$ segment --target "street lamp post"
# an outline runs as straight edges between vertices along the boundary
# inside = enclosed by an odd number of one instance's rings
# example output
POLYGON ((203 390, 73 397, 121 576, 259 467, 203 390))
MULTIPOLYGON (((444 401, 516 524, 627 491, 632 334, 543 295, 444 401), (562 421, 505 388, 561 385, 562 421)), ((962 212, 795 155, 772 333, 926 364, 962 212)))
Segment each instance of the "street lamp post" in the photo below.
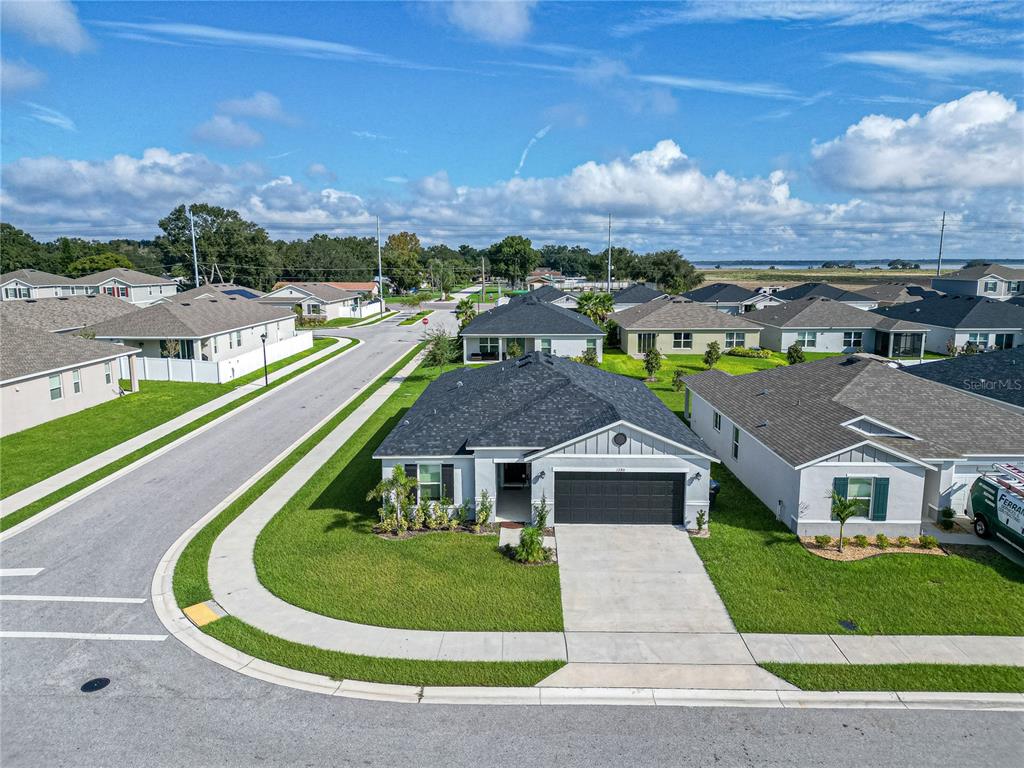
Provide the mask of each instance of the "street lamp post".
POLYGON ((264 367, 265 387, 269 387, 269 382, 267 362, 266 347, 267 333, 265 332, 260 335, 262 344, 264 367))

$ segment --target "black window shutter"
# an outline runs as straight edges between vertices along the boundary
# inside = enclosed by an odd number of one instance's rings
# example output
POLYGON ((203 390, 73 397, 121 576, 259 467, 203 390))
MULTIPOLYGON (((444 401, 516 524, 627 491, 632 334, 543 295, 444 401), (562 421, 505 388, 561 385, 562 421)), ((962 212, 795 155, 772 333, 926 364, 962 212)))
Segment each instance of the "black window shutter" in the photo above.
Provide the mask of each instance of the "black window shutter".
POLYGON ((404 470, 407 477, 416 480, 418 479, 417 464, 404 464, 404 470))
POLYGON ((441 474, 442 484, 442 497, 450 501, 454 502, 454 464, 442 464, 442 470, 441 474))

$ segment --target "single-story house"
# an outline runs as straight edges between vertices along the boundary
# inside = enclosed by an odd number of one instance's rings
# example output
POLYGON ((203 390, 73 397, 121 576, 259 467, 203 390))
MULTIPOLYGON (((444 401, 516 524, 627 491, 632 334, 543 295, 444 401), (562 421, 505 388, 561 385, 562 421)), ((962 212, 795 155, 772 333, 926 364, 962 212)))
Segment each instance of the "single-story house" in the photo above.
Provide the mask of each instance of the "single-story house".
POLYGON ((162 302, 85 328, 97 338, 125 344, 139 349, 139 377, 146 379, 224 383, 261 368, 265 362, 272 363, 308 349, 312 346, 312 332, 295 330, 296 315, 288 308, 263 305, 256 301, 229 297, 217 299, 201 298, 182 303, 162 302))
POLYGON ((958 390, 928 381, 882 362, 854 354, 733 376, 715 368, 686 378, 690 425, 730 469, 783 523, 801 536, 838 535, 838 523, 832 520, 831 492, 860 501, 861 514, 846 524, 844 535, 876 534, 917 536, 923 520, 934 519, 937 511, 948 506, 961 513, 966 507, 971 483, 995 462, 1024 462, 1024 418, 958 390))
POLYGON ((767 306, 779 304, 783 302, 770 294, 753 290, 731 283, 718 282, 706 285, 682 294, 682 297, 713 308, 719 311, 734 315, 741 314, 757 310, 767 306))
POLYGON ((58 333, 68 333, 96 323, 118 317, 138 310, 133 305, 106 294, 90 294, 6 302, 0 305, 0 314, 18 325, 58 333))
POLYGON ((667 296, 664 292, 643 284, 634 284, 612 293, 614 313, 667 296))
POLYGON ((560 289, 565 285, 567 279, 565 275, 556 269, 545 267, 539 267, 527 275, 525 282, 527 289, 532 291, 547 286, 554 287, 560 289))
POLYGON ((21 325, 11 321, 5 311, 0 318, 0 434, 8 435, 116 398, 121 395, 118 378, 129 378, 133 392, 138 386, 134 362, 139 350, 116 344, 84 338, 71 334, 60 334, 21 325), (126 374, 121 373, 122 363, 126 374))
POLYGON ((110 295, 125 300, 134 305, 144 307, 156 302, 165 297, 174 296, 177 292, 178 284, 173 280, 144 273, 136 270, 123 268, 115 268, 78 278, 75 282, 76 286, 85 288, 85 293, 98 293, 110 295))
POLYGON ((771 295, 782 301, 790 301, 815 297, 827 298, 844 303, 859 309, 869 310, 878 306, 878 302, 861 293, 847 290, 824 283, 816 282, 809 282, 775 291, 771 295))
POLYGON ((858 287, 855 292, 874 301, 880 306, 887 306, 917 301, 921 299, 935 297, 942 294, 915 283, 905 282, 890 282, 858 287))
POLYGON ((982 297, 1001 300, 1024 295, 1024 269, 1010 267, 997 264, 984 264, 964 268, 932 279, 931 286, 935 290, 954 295, 982 297))
POLYGON ((303 318, 321 319, 328 321, 340 318, 362 318, 379 311, 379 301, 364 301, 364 294, 360 292, 343 290, 322 282, 288 283, 255 300, 261 304, 292 309, 301 306, 303 318))
POLYGON ((479 504, 484 490, 489 494, 498 520, 530 521, 533 507, 545 499, 550 510, 549 524, 603 523, 672 524, 694 527, 698 513, 708 514, 710 466, 715 459, 706 445, 641 382, 551 355, 536 352, 492 366, 451 371, 433 381, 374 452, 386 477, 396 465, 403 466, 407 475, 418 480, 417 493, 420 500, 448 499, 455 504, 479 504))
POLYGON ((172 296, 166 297, 161 301, 169 301, 177 303, 194 300, 200 298, 213 298, 232 297, 252 300, 257 299, 265 295, 262 291, 233 283, 205 283, 200 286, 179 292, 172 296))
MULTIPOLYGON (((0 300, 6 301, 21 299, 33 299, 55 297, 63 295, 73 295, 75 282, 73 278, 54 274, 39 270, 25 268, 16 270, 0 275, 0 300)), ((84 286, 79 292, 85 293, 84 286)))
MULTIPOLYGON (((379 293, 379 289, 376 279, 372 281, 323 281, 323 284, 348 292, 356 292, 370 296, 374 296, 379 293)), ((293 283, 290 281, 279 281, 273 287, 273 291, 293 283)), ((390 281, 385 277, 386 283, 390 281)))
POLYGON ((521 300, 526 297, 531 297, 535 299, 569 309, 575 309, 578 303, 577 296, 567 293, 551 285, 542 285, 522 294, 515 294, 497 303, 507 303, 511 301, 521 300))
POLYGON ((532 292, 482 313, 473 319, 461 332, 465 362, 496 362, 508 358, 508 348, 513 343, 517 344, 521 353, 544 352, 563 357, 576 357, 588 350, 595 351, 599 361, 603 359, 603 344, 605 332, 590 319, 576 312, 538 298, 532 292))
POLYGON ((612 314, 609 319, 617 323, 620 348, 631 356, 640 357, 653 348, 664 354, 703 354, 712 341, 718 342, 721 351, 737 347, 755 348, 760 346, 761 327, 742 318, 721 312, 702 304, 678 297, 669 297, 655 300, 612 314))
POLYGON ((998 350, 970 355, 961 355, 907 367, 906 371, 916 376, 963 391, 1024 414, 1024 346, 1012 349, 998 350))
POLYGON ((922 357, 927 326, 904 321, 880 322, 878 315, 854 308, 843 302, 821 297, 809 297, 747 313, 743 318, 762 327, 760 339, 762 347, 784 353, 793 344, 813 352, 853 352, 866 351, 885 356, 922 357), (879 326, 884 326, 882 336, 878 332, 879 326))
POLYGON ((960 351, 970 344, 979 349, 1004 349, 1024 345, 1024 307, 1009 302, 970 296, 944 295, 910 303, 877 308, 872 312, 886 318, 911 322, 928 328, 926 347, 928 351, 947 354, 951 346, 960 351))

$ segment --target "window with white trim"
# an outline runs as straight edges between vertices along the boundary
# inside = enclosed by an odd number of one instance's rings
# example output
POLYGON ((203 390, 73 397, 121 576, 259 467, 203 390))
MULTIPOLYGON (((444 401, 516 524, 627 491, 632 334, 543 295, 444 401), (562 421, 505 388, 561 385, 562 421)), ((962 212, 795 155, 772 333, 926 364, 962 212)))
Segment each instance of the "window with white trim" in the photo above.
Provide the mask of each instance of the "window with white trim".
POLYGON ((843 336, 843 342, 844 348, 863 348, 863 331, 846 331, 843 336))
POLYGON ((797 339, 796 341, 797 345, 803 348, 815 348, 817 340, 817 333, 813 331, 799 331, 797 334, 797 339))
POLYGON ((541 352, 544 353, 550 354, 552 350, 552 340, 549 338, 541 338, 541 352))
POLYGON ((104 363, 104 375, 105 383, 109 385, 112 383, 112 365, 109 361, 104 363))
POLYGON ((235 334, 235 342, 237 347, 242 348, 242 331, 238 330, 235 334))
POLYGON ((673 332, 673 349, 692 349, 693 345, 693 335, 689 332, 673 332))
POLYGON ((987 347, 989 343, 989 333, 981 333, 975 332, 968 334, 968 343, 980 347, 987 347))
POLYGON ((595 352, 596 354, 597 348, 597 340, 592 338, 587 339, 586 348, 588 352, 595 352))
POLYGON ((732 432, 732 441, 731 454, 733 459, 738 459, 739 452, 740 434, 738 427, 734 426, 732 432))
POLYGON ((49 376, 49 388, 51 401, 59 400, 63 397, 61 375, 59 374, 54 374, 49 376))
POLYGON ((15 285, 4 288, 4 297, 8 299, 26 299, 30 298, 30 288, 15 285))
POLYGON ((498 337, 481 337, 479 340, 479 348, 481 355, 485 357, 488 356, 497 357, 499 353, 500 341, 498 337))
POLYGON ((442 471, 440 464, 418 464, 418 479, 419 499, 433 501, 441 499, 442 471))
POLYGON ((307 314, 313 316, 317 316, 322 314, 322 309, 321 305, 312 303, 307 306, 307 314))
POLYGON ((717 431, 721 431, 721 414, 715 410, 713 413, 713 428, 717 431))
POLYGON ((725 337, 725 348, 728 349, 745 346, 745 332, 726 332, 725 337))
POLYGON ((989 281, 984 281, 983 292, 988 293, 998 293, 998 281, 993 280, 989 281))
POLYGON ((73 392, 75 394, 80 394, 82 391, 82 387, 80 369, 74 369, 71 373, 72 378, 73 392))
POLYGON ((848 477, 848 483, 847 498, 857 502, 857 506, 858 510, 856 516, 870 518, 871 507, 873 492, 874 479, 869 477, 848 477))
POLYGON ((646 332, 637 333, 637 349, 640 354, 643 354, 649 351, 655 347, 656 333, 646 332))

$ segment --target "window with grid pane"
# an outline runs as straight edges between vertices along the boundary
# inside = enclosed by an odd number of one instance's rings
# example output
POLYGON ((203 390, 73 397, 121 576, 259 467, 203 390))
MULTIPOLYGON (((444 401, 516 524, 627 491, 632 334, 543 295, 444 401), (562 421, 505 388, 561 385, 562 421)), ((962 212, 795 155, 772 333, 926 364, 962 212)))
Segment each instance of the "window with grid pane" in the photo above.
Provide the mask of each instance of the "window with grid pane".
POLYGON ((432 501, 441 499, 441 475, 442 473, 440 464, 420 464, 418 467, 418 484, 420 500, 430 500, 432 501))

